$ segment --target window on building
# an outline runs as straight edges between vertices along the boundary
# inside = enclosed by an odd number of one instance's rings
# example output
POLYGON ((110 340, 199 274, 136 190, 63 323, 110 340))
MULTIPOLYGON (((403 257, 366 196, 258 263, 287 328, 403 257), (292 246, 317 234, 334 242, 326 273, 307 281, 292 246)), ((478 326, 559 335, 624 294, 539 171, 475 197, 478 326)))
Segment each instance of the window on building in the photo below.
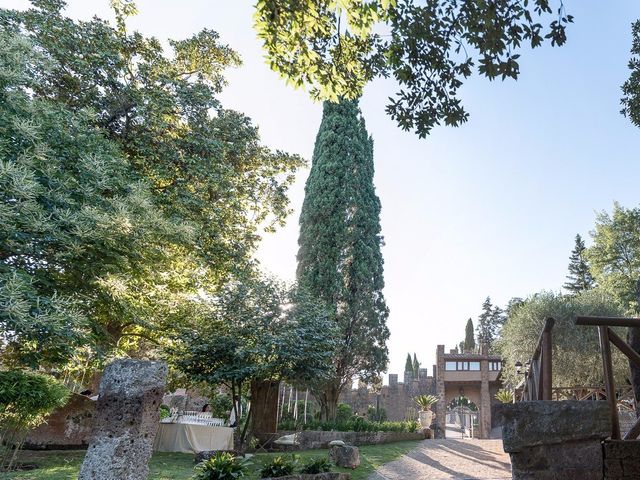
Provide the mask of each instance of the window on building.
POLYGON ((445 370, 450 371, 480 371, 480 362, 472 361, 449 361, 445 363, 445 370))
POLYGON ((501 369, 501 362, 499 361, 493 361, 489 362, 489 367, 490 371, 500 371, 501 369))
POLYGON ((472 361, 473 362, 469 362, 469 370, 474 371, 480 371, 480 362, 472 361))
POLYGON ((447 361, 445 364, 445 370, 453 370, 453 371, 457 370, 456 366, 456 362, 447 361))

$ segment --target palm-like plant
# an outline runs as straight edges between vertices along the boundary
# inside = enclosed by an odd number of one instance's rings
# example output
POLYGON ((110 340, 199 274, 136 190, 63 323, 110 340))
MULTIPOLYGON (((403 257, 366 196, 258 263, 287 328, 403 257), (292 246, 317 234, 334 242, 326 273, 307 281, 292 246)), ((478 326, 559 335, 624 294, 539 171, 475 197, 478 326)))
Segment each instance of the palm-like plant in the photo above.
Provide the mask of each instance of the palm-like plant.
POLYGON ((414 398, 414 400, 419 407, 423 411, 429 411, 432 405, 436 404, 438 400, 437 396, 431 395, 421 395, 414 398))
POLYGON ((511 390, 501 389, 496 393, 495 398, 502 403, 512 403, 514 398, 514 392, 511 390))

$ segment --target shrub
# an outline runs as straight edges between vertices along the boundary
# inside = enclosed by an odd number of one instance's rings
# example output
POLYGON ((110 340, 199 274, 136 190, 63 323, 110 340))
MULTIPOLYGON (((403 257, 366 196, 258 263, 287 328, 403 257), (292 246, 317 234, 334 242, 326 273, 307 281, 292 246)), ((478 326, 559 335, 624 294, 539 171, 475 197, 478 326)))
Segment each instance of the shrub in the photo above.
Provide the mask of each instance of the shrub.
POLYGON ((2 442, 0 446, 0 453, 2 453, 2 444, 9 450, 15 447, 13 454, 9 455, 5 451, 0 457, 0 470, 10 470, 16 466, 17 455, 29 429, 33 428, 44 422, 47 415, 57 408, 64 406, 68 399, 69 393, 68 389, 54 378, 49 376, 21 370, 11 370, 7 371, 0 371, 0 438, 2 442))
POLYGON ((301 422, 296 423, 291 420, 287 421, 282 421, 279 425, 280 430, 296 430, 300 429, 305 430, 334 431, 377 432, 414 432, 418 430, 419 426, 418 422, 414 420, 395 422, 388 421, 380 422, 367 420, 363 417, 353 416, 346 421, 325 422, 316 420, 311 420, 304 424, 301 422))
POLYGON ((431 406, 438 402, 438 398, 433 395, 421 395, 414 398, 414 400, 419 407, 420 407, 422 411, 426 411, 430 410, 431 406))
POLYGON ((263 466, 260 471, 260 478, 267 478, 291 475, 294 471, 297 461, 295 457, 286 458, 282 456, 275 457, 268 463, 263 466))
POLYGON ((160 419, 163 419, 169 417, 171 413, 170 412, 170 408, 166 405, 162 404, 161 406, 160 404, 159 411, 160 419))
POLYGON ((343 403, 337 404, 336 415, 336 422, 341 422, 348 421, 353 415, 353 411, 350 405, 343 403))
POLYGON ((316 474, 323 473, 331 471, 332 465, 327 458, 318 458, 312 459, 300 468, 300 473, 305 474, 316 474))
POLYGON ((202 462, 195 467, 196 471, 193 477, 194 480, 235 480, 246 476, 248 467, 250 463, 246 460, 240 457, 236 457, 228 452, 220 452, 212 457, 202 462))

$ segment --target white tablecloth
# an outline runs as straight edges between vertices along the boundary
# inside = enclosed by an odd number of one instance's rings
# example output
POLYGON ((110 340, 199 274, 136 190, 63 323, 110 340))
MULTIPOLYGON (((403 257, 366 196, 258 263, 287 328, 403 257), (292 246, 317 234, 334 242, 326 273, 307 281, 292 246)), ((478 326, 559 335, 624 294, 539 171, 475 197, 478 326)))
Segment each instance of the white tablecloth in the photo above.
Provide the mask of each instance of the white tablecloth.
POLYGON ((220 450, 233 450, 233 429, 228 427, 210 426, 206 425, 169 423, 160 423, 154 444, 154 450, 160 452, 171 452, 196 453, 201 451, 220 450))

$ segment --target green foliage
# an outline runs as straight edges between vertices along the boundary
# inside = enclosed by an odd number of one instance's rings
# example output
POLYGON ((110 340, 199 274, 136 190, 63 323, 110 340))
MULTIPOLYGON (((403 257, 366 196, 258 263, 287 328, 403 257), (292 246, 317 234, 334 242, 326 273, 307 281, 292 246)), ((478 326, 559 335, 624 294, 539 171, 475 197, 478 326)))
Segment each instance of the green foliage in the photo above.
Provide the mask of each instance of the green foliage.
POLYGON ((166 405, 162 404, 161 406, 160 404, 159 410, 160 418, 161 420, 170 416, 170 408, 166 405))
POLYGON ((317 474, 321 473, 330 472, 333 466, 331 462, 326 458, 315 458, 304 464, 300 469, 300 473, 305 474, 317 474))
POLYGON ((64 406, 69 396, 69 391, 61 384, 50 376, 40 374, 22 370, 12 370, 4 371, 0 370, 0 470, 10 470, 16 466, 17 455, 28 430, 35 427, 44 422, 47 415, 57 408, 64 406))
POLYGON ((382 407, 378 408, 374 407, 373 405, 369 405, 367 411, 367 417, 370 421, 377 422, 383 422, 387 420, 387 416, 386 409, 382 407))
POLYGON ((285 476, 293 474, 295 468, 298 460, 293 456, 290 457, 278 456, 272 459, 267 463, 263 465, 260 471, 260 478, 268 478, 285 476))
POLYGON ((431 395, 420 395, 414 398, 415 403, 420 407, 422 411, 428 411, 438 400, 437 396, 431 395))
POLYGON ((501 389, 496 393, 495 398, 502 403, 513 403, 514 399, 514 394, 513 390, 503 389, 501 389))
POLYGON ((332 417, 340 392, 355 376, 368 383, 387 366, 388 354, 386 343, 389 333, 386 323, 388 311, 382 291, 384 285, 381 249, 382 239, 379 218, 381 206, 374 187, 373 143, 366 130, 357 101, 345 101, 338 103, 325 102, 322 122, 316 140, 311 171, 305 187, 305 197, 300 218, 300 227, 297 276, 300 285, 329 308, 338 327, 336 347, 333 360, 335 373, 329 382, 320 382, 313 388, 327 418, 332 417))
POLYGON ((0 269, 3 293, 20 312, 17 328, 2 329, 16 334, 10 345, 22 345, 26 364, 41 363, 41 357, 53 351, 51 363, 60 363, 83 338, 82 322, 86 319, 100 355, 116 350, 145 355, 175 327, 188 321, 201 286, 214 290, 233 271, 246 269, 264 226, 269 231, 282 222, 289 211, 286 191, 302 161, 298 156, 270 150, 261 145, 257 129, 245 115, 223 108, 217 97, 225 83, 224 69, 239 64, 239 56, 207 29, 186 40, 169 40, 170 52, 165 52, 159 40, 126 30, 126 16, 135 12, 130 3, 114 2, 116 26, 97 18, 81 22, 62 16, 63 1, 38 1, 26 11, 0 10, 3 98, 0 104, 0 179, 2 183, 0 269), (28 38, 29 46, 6 46, 20 31, 28 38), (67 348, 62 353, 47 347, 45 339, 67 348), (36 327, 27 329, 26 311, 36 327))
POLYGON ((347 404, 343 403, 338 403, 336 410, 336 422, 345 422, 353 417, 353 410, 351 406, 347 404))
POLYGON ((361 95, 365 84, 374 78, 393 76, 401 88, 387 107, 387 112, 404 130, 414 130, 423 138, 437 124, 458 126, 469 117, 458 97, 458 90, 477 67, 477 72, 490 79, 518 78, 520 50, 523 44, 535 49, 548 39, 552 45, 562 45, 566 42, 565 27, 574 19, 565 13, 562 1, 556 2, 557 8, 548 0, 486 2, 449 0, 430 0, 418 2, 414 0, 343 0, 338 3, 324 0, 259 0, 256 4, 255 27, 263 43, 271 68, 296 87, 307 87, 313 97, 335 102, 342 98, 354 99, 361 95), (549 25, 546 30, 541 22, 550 17, 549 25))
POLYGON ((471 318, 469 318, 465 327, 465 339, 463 343, 463 352, 471 352, 475 351, 476 346, 475 341, 475 336, 473 322, 471 318))
POLYGON ((215 393, 209 397, 211 412, 213 417, 221 418, 225 418, 229 415, 226 414, 231 411, 233 407, 232 399, 228 394, 220 393, 215 393))
POLYGON ((416 354, 414 351, 413 359, 412 368, 414 379, 419 379, 420 367, 420 363, 417 358, 416 354))
MULTIPOLYGON (((511 314, 502 331, 502 337, 498 343, 498 349, 504 361, 505 367, 502 372, 505 381, 515 385, 522 379, 516 375, 513 365, 518 361, 523 363, 529 360, 535 349, 546 318, 553 317, 556 321, 552 331, 553 347, 553 386, 585 386, 602 384, 602 364, 599 352, 597 328, 574 325, 574 319, 576 315, 619 316, 625 312, 612 296, 598 287, 570 296, 544 291, 531 296, 511 314)), ((628 376, 628 366, 622 355, 613 348, 614 374, 618 383, 624 384, 628 376)), ((619 334, 624 334, 617 329, 619 334)))
POLYGON ((576 293, 585 290, 589 289, 594 287, 594 280, 591 274, 589 265, 585 257, 585 252, 586 250, 584 242, 578 233, 575 238, 575 246, 570 257, 570 261, 568 269, 570 274, 566 277, 567 281, 564 285, 565 289, 572 293, 576 293))
POLYGON ((585 255, 591 266, 591 272, 597 284, 617 298, 622 303, 628 315, 634 315, 639 310, 636 298, 636 285, 640 277, 640 208, 627 209, 615 202, 612 214, 603 211, 597 216, 593 238, 593 245, 586 250, 585 255))
POLYGON ((631 58, 629 62, 629 68, 631 71, 629 78, 622 86, 623 96, 621 102, 623 107, 621 113, 629 118, 634 125, 640 126, 640 20, 636 20, 632 25, 632 39, 631 58))
POLYGON ((482 312, 478 318, 477 335, 479 346, 486 345, 491 353, 494 347, 494 344, 499 335, 505 320, 504 313, 500 307, 492 305, 490 297, 487 297, 483 303, 482 308, 482 312))
POLYGON ((418 430, 419 424, 417 421, 413 420, 394 422, 390 421, 373 421, 357 416, 351 416, 349 419, 340 421, 325 421, 313 419, 308 420, 306 424, 301 421, 296 423, 292 421, 284 421, 279 424, 279 430, 299 430, 297 429, 316 431, 341 431, 345 432, 349 431, 362 432, 407 432, 412 433, 418 430))
POLYGON ((478 411, 478 407, 475 403, 470 401, 466 396, 460 396, 451 400, 448 405, 448 408, 462 407, 466 407, 473 411, 478 411))
POLYGON ((413 372, 413 365, 412 358, 410 353, 408 353, 405 365, 405 372, 413 372))
POLYGON ((195 480, 233 480, 247 476, 249 462, 241 457, 236 457, 227 452, 218 452, 212 457, 202 462, 195 467, 196 472, 192 478, 195 480))

